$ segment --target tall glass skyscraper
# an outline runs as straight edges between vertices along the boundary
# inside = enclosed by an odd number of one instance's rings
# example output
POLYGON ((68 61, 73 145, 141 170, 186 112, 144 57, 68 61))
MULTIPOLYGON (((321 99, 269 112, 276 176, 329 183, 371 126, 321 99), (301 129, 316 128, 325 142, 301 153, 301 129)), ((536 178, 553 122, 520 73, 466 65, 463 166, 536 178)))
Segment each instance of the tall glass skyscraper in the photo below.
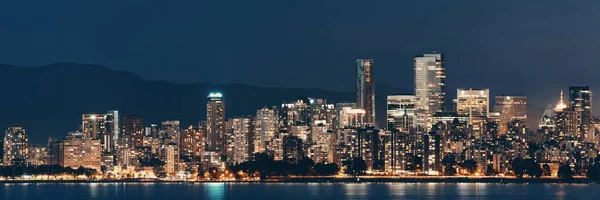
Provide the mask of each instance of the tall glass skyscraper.
POLYGON ((414 58, 415 88, 415 104, 417 115, 415 119, 415 124, 427 130, 431 129, 433 122, 433 114, 444 111, 444 103, 446 94, 445 81, 446 79, 444 61, 444 56, 441 54, 432 53, 434 54, 423 54, 414 58))
POLYGON ((206 131, 207 135, 206 146, 206 150, 220 153, 225 155, 226 151, 225 144, 226 144, 225 139, 226 130, 225 123, 225 105, 223 95, 220 93, 210 93, 207 98, 207 122, 206 131))
POLYGON ((373 59, 356 59, 357 79, 357 85, 356 89, 357 95, 357 104, 358 108, 365 110, 365 122, 368 124, 375 125, 375 85, 373 77, 374 71, 374 63, 373 59))
POLYGON ((592 100, 592 93, 588 86, 579 86, 575 87, 569 87, 569 92, 570 90, 569 97, 571 109, 574 113, 577 121, 578 133, 579 141, 584 141, 589 138, 588 134, 594 134, 590 132, 591 124, 592 100))

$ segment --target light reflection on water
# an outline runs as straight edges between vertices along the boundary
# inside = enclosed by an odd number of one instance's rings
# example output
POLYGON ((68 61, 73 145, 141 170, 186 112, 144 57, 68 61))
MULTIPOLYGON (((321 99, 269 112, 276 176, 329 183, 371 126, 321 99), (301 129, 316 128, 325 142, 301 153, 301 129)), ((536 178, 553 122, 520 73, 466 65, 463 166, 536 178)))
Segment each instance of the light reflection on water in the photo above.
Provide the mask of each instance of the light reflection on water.
POLYGON ((225 183, 207 183, 205 187, 208 199, 224 199, 225 189, 225 183))
POLYGON ((28 184, 19 183, 0 184, 0 199, 46 199, 50 197, 54 199, 105 199, 109 200, 124 199, 174 200, 181 199, 299 199, 303 200, 316 199, 495 199, 499 200, 518 199, 600 199, 600 185, 594 184, 495 184, 475 183, 200 183, 192 184, 170 183, 35 183, 28 184))

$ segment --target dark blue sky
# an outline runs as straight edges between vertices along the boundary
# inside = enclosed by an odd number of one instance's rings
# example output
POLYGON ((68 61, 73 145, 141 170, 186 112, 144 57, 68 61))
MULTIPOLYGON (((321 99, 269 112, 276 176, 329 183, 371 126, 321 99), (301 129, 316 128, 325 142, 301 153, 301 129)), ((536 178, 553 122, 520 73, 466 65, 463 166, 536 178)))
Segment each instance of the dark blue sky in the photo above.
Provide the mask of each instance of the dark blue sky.
POLYGON ((413 87, 412 57, 433 50, 446 54, 449 92, 452 97, 457 87, 488 87, 493 94, 522 94, 530 96, 530 101, 542 108, 558 99, 558 89, 565 89, 570 85, 589 85, 594 89, 600 88, 597 76, 600 72, 597 56, 600 40, 600 1, 594 0, 565 1, 561 0, 503 0, 371 1, 341 0, 337 1, 307 0, 298 1, 276 0, 271 1, 247 0, 183 1, 125 0, 84 1, 80 0, 22 0, 0 2, 0 63, 33 66, 65 61, 98 64, 139 74, 150 80, 165 80, 175 82, 195 82, 204 81, 245 83, 264 86, 303 87, 319 87, 341 91, 352 91, 354 87, 354 59, 364 57, 375 58, 377 68, 376 80, 396 87, 409 89, 413 87))

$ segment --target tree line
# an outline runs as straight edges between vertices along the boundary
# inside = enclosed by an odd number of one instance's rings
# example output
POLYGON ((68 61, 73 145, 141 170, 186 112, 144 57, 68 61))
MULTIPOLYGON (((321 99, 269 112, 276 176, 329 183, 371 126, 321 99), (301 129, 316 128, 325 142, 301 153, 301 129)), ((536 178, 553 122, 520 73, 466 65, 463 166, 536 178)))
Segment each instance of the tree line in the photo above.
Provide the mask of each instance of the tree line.
MULTIPOLYGON (((316 163, 311 159, 307 157, 304 157, 295 163, 290 163, 283 161, 276 161, 270 156, 263 153, 255 154, 255 158, 254 160, 228 166, 227 170, 231 172, 239 179, 239 173, 242 172, 250 176, 258 176, 262 179, 272 176, 332 176, 338 174, 340 171, 340 166, 335 163, 316 163)), ((354 158, 343 163, 345 170, 343 173, 354 176, 363 175, 367 169, 366 162, 360 158, 354 158)), ((208 172, 211 176, 216 177, 216 169, 212 168, 208 172)), ((198 176, 202 176, 206 172, 200 172, 198 176)))
POLYGON ((59 165, 50 165, 28 166, 16 166, 6 166, 0 167, 0 177, 9 177, 11 178, 20 177, 24 175, 47 175, 51 176, 62 175, 68 175, 77 176, 84 175, 90 177, 98 172, 94 169, 81 167, 74 169, 70 167, 63 167, 59 165))

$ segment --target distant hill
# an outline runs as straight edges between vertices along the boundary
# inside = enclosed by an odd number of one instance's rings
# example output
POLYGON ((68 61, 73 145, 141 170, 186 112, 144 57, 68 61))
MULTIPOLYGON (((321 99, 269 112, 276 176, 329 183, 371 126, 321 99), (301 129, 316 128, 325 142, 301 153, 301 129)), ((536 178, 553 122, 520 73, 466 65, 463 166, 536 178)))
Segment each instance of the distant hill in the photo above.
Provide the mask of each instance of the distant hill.
MULTIPOLYGON (((355 92, 337 92, 318 89, 263 87, 241 84, 218 84, 207 82, 188 84, 179 84, 162 81, 148 81, 133 73, 113 70, 109 68, 97 65, 69 63, 58 63, 33 68, 8 65, 0 65, 0 89, 3 93, 0 99, 0 129, 4 130, 14 122, 25 126, 31 142, 44 144, 49 136, 62 137, 69 131, 77 130, 81 122, 81 113, 102 113, 114 109, 119 110, 121 115, 136 114, 142 117, 145 124, 156 123, 168 120, 180 120, 183 126, 194 125, 206 118, 206 97, 208 93, 218 91, 225 95, 227 117, 243 115, 254 115, 257 109, 267 106, 279 105, 283 102, 291 101, 301 95, 309 97, 324 98, 331 102, 354 102, 355 92)), ((376 84, 376 110, 379 124, 385 125, 386 111, 386 95, 408 92, 404 89, 394 88, 384 84, 376 84)))

